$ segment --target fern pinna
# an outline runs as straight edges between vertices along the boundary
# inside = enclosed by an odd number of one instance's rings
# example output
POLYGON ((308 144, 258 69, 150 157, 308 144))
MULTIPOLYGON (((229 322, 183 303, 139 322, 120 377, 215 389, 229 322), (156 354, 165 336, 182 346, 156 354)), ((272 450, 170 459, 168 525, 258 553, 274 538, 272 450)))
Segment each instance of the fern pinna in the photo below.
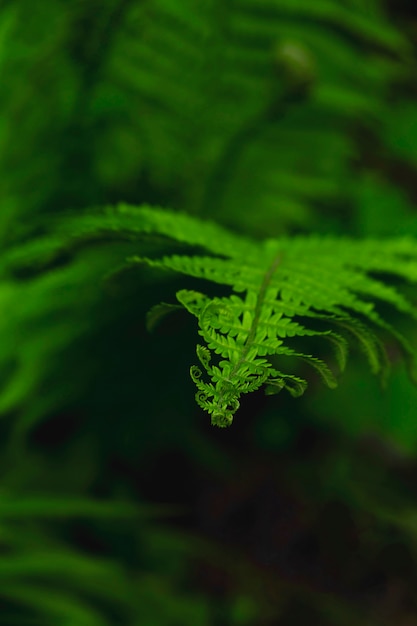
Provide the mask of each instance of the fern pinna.
POLYGON ((396 238, 385 240, 356 240, 335 237, 301 236, 257 241, 233 234, 215 224, 174 212, 148 207, 136 208, 124 205, 98 213, 67 219, 57 228, 54 246, 61 247, 64 241, 103 237, 137 239, 138 249, 152 241, 152 254, 130 257, 127 263, 138 263, 183 274, 229 287, 231 294, 211 297, 199 291, 184 289, 177 292, 178 305, 159 303, 148 314, 148 324, 151 328, 164 314, 182 306, 197 318, 202 342, 197 345, 197 355, 200 365, 192 365, 190 372, 197 389, 196 399, 199 405, 210 414, 212 423, 218 426, 230 426, 242 395, 264 386, 266 393, 276 393, 285 388, 294 396, 302 395, 307 385, 305 378, 284 370, 286 357, 301 359, 317 370, 329 387, 337 386, 337 378, 329 365, 309 350, 299 349, 296 345, 310 346, 310 338, 331 342, 340 371, 344 368, 350 338, 356 338, 366 354, 372 371, 383 376, 387 373, 388 360, 383 341, 384 336, 393 336, 403 352, 410 374, 415 378, 415 350, 405 335, 386 319, 389 310, 417 319, 417 309, 399 287, 417 282, 417 244, 412 238, 396 238), (189 253, 163 255, 170 241, 189 249, 189 253))

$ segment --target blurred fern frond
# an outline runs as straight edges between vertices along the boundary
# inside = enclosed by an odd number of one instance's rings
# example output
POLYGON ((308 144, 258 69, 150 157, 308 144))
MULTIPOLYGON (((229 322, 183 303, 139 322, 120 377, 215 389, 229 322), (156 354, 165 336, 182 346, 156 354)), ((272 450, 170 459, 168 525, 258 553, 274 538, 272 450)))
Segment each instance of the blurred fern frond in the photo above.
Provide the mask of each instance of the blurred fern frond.
POLYGON ((195 213, 207 213, 242 230, 250 228, 263 234, 290 224, 303 228, 314 222, 310 202, 327 203, 345 194, 354 145, 346 130, 358 121, 371 126, 384 114, 389 87, 406 65, 409 46, 404 36, 389 23, 378 2, 366 3, 366 9, 356 2, 288 2, 281 0, 241 0, 231 3, 154 0, 147 2, 65 3, 49 0, 32 11, 30 25, 23 19, 30 3, 20 0, 0 8, 0 66, 8 80, 0 95, 3 113, 0 140, 0 172, 5 180, 0 197, 3 210, 0 225, 3 235, 19 227, 13 216, 35 210, 71 209, 117 201, 164 203, 195 213))
MULTIPOLYGON (((130 519, 141 526, 140 533, 151 539, 153 530, 142 523, 149 518, 155 521, 163 511, 160 507, 138 506, 124 502, 108 502, 89 499, 65 497, 8 495, 0 495, 0 547, 2 554, 0 565, 0 622, 4 624, 51 624, 63 623, 75 626, 109 626, 116 621, 130 624, 145 623, 155 619, 157 624, 171 624, 172 614, 181 613, 184 624, 205 623, 206 607, 204 601, 181 593, 168 573, 137 568, 133 570, 126 565, 105 555, 98 555, 74 546, 56 538, 56 527, 59 523, 67 526, 80 519, 125 522, 130 519), (155 603, 156 599, 165 601, 155 603)), ((171 549, 181 550, 181 544, 176 543, 171 549)), ((169 545, 174 543, 166 538, 165 543, 169 545)))

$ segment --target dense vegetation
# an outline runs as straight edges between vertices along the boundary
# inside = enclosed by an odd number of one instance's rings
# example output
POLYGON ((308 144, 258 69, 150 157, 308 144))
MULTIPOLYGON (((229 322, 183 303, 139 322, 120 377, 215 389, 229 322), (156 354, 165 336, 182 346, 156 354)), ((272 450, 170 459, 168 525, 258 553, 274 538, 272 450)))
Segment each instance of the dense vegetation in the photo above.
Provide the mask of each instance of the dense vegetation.
POLYGON ((417 623, 417 430, 415 373, 417 142, 416 24, 412 4, 354 0, 237 0, 230 2, 179 0, 115 0, 80 2, 14 0, 0 3, 1 118, 0 123, 0 302, 0 387, 2 488, 0 498, 0 623, 81 626, 180 626, 408 625, 417 623), (208 410, 214 424, 228 425, 241 402, 231 429, 214 429, 201 408, 208 410))

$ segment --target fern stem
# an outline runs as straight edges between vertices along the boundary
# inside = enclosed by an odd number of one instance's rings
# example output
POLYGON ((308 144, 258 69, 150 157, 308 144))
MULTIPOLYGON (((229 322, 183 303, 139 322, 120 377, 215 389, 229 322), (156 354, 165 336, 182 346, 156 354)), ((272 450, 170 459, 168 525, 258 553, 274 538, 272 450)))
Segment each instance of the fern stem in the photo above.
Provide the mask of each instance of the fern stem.
POLYGON ((245 361, 255 336, 259 321, 259 319, 263 305, 267 288, 282 258, 282 252, 279 252, 274 258, 270 266, 265 274, 258 293, 255 309, 255 313, 252 322, 250 330, 247 337, 244 349, 242 351, 240 358, 231 370, 229 377, 233 379, 234 375, 238 372, 240 367, 245 361))

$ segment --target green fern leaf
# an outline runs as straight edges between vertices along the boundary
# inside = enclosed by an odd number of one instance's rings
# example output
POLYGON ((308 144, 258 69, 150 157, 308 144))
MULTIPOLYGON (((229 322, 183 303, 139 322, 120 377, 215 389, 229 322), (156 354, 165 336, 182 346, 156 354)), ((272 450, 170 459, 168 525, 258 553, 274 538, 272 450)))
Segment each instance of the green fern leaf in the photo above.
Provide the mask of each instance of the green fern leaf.
POLYGON ((177 294, 178 305, 160 305, 148 317, 151 325, 163 314, 181 305, 198 320, 198 332, 204 343, 196 348, 200 366, 191 366, 191 376, 197 387, 197 403, 211 415, 212 423, 219 426, 229 426, 239 405, 241 396, 265 386, 267 393, 276 393, 285 387, 293 396, 302 395, 307 385, 306 379, 284 370, 287 357, 304 362, 316 370, 329 387, 336 387, 337 378, 331 367, 316 354, 299 350, 297 346, 331 342, 340 371, 345 367, 349 343, 355 338, 367 356, 372 371, 385 379, 389 364, 383 341, 388 335, 395 339, 403 353, 412 378, 416 378, 415 349, 394 320, 401 314, 417 320, 417 310, 400 289, 401 283, 417 283, 417 242, 411 238, 357 241, 345 238, 309 236, 266 240, 260 242, 237 236, 214 224, 176 213, 147 207, 137 209, 124 205, 101 214, 72 218, 59 226, 67 241, 112 236, 136 238, 139 246, 157 235, 164 238, 151 254, 127 258, 130 264, 140 263, 229 287, 231 295, 210 297, 201 291, 182 289, 177 294), (190 254, 164 254, 169 240, 190 248, 190 254))

